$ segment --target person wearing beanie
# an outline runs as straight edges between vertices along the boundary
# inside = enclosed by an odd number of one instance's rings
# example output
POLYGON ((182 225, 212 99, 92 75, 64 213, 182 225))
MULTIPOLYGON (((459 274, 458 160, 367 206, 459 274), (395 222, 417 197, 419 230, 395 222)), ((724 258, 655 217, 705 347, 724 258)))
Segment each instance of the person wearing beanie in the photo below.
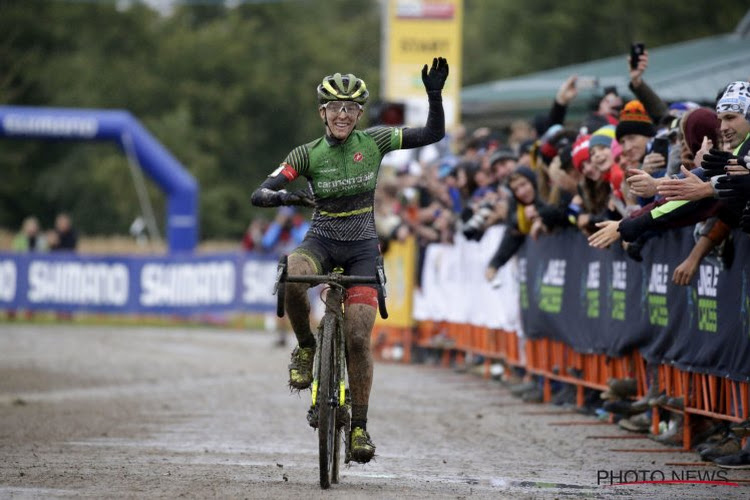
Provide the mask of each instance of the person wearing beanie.
POLYGON ((737 81, 729 84, 724 91, 716 106, 716 112, 721 123, 720 130, 722 138, 736 156, 746 156, 750 149, 750 112, 750 83, 743 81, 737 81))
POLYGON ((602 171, 595 167, 591 160, 591 156, 590 141, 593 136, 589 135, 580 135, 573 145, 572 154, 572 163, 575 169, 582 174, 584 178, 594 182, 599 181, 602 177, 602 171))
POLYGON ((616 139, 622 143, 625 136, 633 134, 649 137, 653 137, 656 132, 653 122, 640 101, 636 100, 632 100, 625 105, 620 114, 620 120, 616 127, 616 139))
POLYGON ((546 207, 537 194, 537 179, 532 169, 524 166, 518 166, 508 177, 507 183, 513 195, 507 214, 507 226, 497 250, 489 262, 484 274, 488 281, 492 281, 495 277, 498 270, 513 257, 525 240, 526 236, 534 231, 534 226, 539 226, 541 222, 539 211, 546 207))
POLYGON ((721 124, 715 111, 709 108, 701 108, 689 111, 685 114, 680 121, 680 128, 683 140, 688 150, 693 154, 697 153, 701 148, 702 143, 705 137, 712 144, 719 145, 719 131, 721 124))
POLYGON ((508 176, 517 166, 518 158, 512 150, 508 148, 500 148, 490 156, 488 161, 490 166, 490 169, 494 175, 496 183, 503 183, 508 176))
POLYGON ((596 230, 596 222, 610 218, 610 214, 607 208, 607 204, 612 190, 608 181, 603 178, 605 172, 597 168, 592 160, 590 145, 592 140, 600 141, 607 135, 603 132, 597 139, 592 135, 580 135, 572 146, 572 163, 575 169, 583 175, 578 185, 578 193, 572 200, 571 206, 576 206, 575 215, 569 214, 569 221, 586 233, 596 230))
POLYGON ((625 200, 621 191, 621 186, 624 176, 622 169, 615 161, 611 146, 616 142, 614 138, 615 134, 615 127, 610 125, 601 128, 593 133, 589 141, 589 151, 590 161, 593 168, 600 172, 603 180, 609 182, 613 193, 619 200, 625 200))
POLYGON ((611 149, 613 143, 615 139, 615 133, 616 127, 612 125, 607 125, 595 130, 591 136, 589 147, 591 148, 596 145, 603 145, 611 149))
POLYGON ((615 133, 617 141, 622 145, 622 150, 621 161, 624 168, 637 168, 644 159, 649 141, 656 133, 653 122, 645 110, 643 105, 640 101, 634 100, 627 103, 620 114, 620 121, 616 127, 615 133))

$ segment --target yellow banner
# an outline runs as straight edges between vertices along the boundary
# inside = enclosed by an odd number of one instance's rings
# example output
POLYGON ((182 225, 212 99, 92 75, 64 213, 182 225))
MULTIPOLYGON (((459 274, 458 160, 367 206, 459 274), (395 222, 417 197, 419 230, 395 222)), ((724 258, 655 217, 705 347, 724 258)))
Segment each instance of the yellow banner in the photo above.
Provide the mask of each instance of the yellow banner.
POLYGON ((421 77, 421 70, 424 64, 431 64, 433 57, 446 57, 450 66, 450 74, 443 93, 443 100, 446 113, 446 125, 454 125, 460 122, 460 103, 463 6, 463 0, 387 0, 385 65, 384 99, 389 101, 404 102, 407 106, 407 124, 424 123, 427 111, 427 100, 421 77))
POLYGON ((413 323, 412 312, 412 304, 415 276, 416 244, 414 238, 410 237, 404 242, 394 241, 389 244, 388 251, 384 256, 385 271, 387 280, 386 289, 387 294, 386 301, 389 317, 386 321, 377 316, 376 325, 400 328, 411 327, 413 323))

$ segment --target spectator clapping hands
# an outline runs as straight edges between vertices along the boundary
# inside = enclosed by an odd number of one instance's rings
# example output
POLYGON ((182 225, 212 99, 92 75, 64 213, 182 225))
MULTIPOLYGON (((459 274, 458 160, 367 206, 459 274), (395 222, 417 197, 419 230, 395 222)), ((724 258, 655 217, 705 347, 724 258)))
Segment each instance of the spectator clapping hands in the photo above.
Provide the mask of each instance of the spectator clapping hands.
POLYGON ((657 189, 659 194, 667 199, 667 201, 680 200, 690 200, 692 201, 704 198, 713 194, 713 190, 710 184, 705 182, 691 172, 683 165, 681 171, 685 178, 680 179, 665 179, 660 182, 657 189))

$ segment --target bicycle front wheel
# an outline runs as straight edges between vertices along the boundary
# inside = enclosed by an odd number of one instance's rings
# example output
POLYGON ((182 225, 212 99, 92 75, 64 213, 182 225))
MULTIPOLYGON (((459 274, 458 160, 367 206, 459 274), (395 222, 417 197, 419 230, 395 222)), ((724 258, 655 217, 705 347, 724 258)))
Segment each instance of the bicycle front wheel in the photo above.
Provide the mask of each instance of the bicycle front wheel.
POLYGON ((338 379, 337 360, 335 356, 336 318, 332 315, 327 315, 324 319, 323 331, 321 338, 320 363, 318 395, 317 401, 319 422, 318 430, 319 444, 320 483, 322 489, 328 489, 332 481, 338 482, 337 460, 338 448, 336 441, 339 435, 336 424, 337 405, 336 390, 338 379))

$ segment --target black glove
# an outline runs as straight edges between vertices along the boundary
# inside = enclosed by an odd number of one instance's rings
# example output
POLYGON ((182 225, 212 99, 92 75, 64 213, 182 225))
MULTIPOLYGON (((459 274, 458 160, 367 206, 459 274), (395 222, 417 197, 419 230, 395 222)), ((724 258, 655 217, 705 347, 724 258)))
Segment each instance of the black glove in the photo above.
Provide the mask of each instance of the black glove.
POLYGON ((440 92, 443 88, 449 73, 449 67, 445 58, 440 57, 433 59, 432 65, 428 73, 428 66, 424 65, 422 72, 422 78, 425 88, 428 93, 435 91, 440 92))
POLYGON ((283 205, 293 205, 310 207, 314 207, 316 206, 314 201, 309 195, 307 191, 303 190, 298 190, 293 192, 285 191, 279 191, 282 206, 283 205))
POLYGON ((728 152, 727 152, 712 148, 708 153, 704 155, 702 160, 701 165, 709 176, 722 175, 725 173, 724 167, 728 164, 729 160, 737 159, 737 157, 728 152))
POLYGON ((750 175, 724 175, 718 178, 714 186, 720 199, 727 200, 733 200, 737 199, 746 200, 750 199, 750 175))

